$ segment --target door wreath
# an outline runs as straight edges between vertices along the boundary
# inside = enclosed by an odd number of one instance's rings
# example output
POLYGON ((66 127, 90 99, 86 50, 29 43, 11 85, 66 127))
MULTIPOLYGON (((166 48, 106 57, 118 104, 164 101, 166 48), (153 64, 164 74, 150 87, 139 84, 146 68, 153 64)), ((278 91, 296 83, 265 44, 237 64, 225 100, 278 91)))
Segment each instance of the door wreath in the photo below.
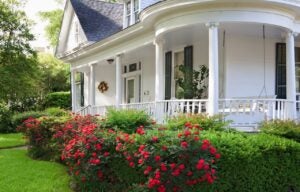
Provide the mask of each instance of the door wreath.
POLYGON ((98 85, 98 90, 102 93, 106 92, 108 89, 109 88, 107 82, 103 81, 99 83, 101 84, 98 85))

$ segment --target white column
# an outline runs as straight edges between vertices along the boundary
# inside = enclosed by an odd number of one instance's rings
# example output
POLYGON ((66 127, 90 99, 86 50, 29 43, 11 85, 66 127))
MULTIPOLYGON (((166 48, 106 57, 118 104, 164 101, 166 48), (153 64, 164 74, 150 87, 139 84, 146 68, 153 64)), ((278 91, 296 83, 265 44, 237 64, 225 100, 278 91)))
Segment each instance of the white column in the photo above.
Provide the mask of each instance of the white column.
POLYGON ((287 93, 287 100, 292 102, 289 109, 289 118, 292 119, 296 119, 296 88, 295 63, 295 42, 294 37, 295 33, 291 32, 287 32, 286 37, 286 67, 287 85, 287 89, 286 87, 287 93))
POLYGON ((164 64, 163 60, 164 56, 163 47, 164 42, 161 40, 156 39, 154 43, 155 45, 155 101, 165 100, 164 99, 164 64))
POLYGON ((218 44, 218 23, 208 23, 207 26, 209 29, 209 86, 208 97, 209 101, 208 106, 208 114, 212 116, 218 114, 219 90, 219 71, 218 66, 219 68, 219 64, 218 49, 219 51, 218 44))
POLYGON ((116 107, 119 108, 121 103, 122 103, 122 69, 121 56, 123 55, 119 54, 116 57, 116 107))
POLYGON ((90 74, 89 78, 90 76, 89 83, 90 81, 89 90, 89 105, 94 106, 95 104, 95 70, 96 64, 91 64, 90 67, 90 74))
POLYGON ((71 86, 72 102, 72 112, 76 112, 77 108, 76 110, 77 105, 76 107, 77 104, 76 101, 77 103, 76 87, 76 72, 75 70, 71 70, 71 86))

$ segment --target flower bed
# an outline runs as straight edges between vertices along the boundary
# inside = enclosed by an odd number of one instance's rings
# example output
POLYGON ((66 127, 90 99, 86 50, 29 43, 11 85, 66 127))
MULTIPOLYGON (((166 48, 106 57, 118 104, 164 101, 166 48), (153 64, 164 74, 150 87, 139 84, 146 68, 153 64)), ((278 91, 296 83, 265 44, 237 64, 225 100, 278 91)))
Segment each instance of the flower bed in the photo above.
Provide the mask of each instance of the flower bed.
POLYGON ((147 123, 147 127, 141 126, 129 129, 123 126, 119 129, 115 120, 113 128, 108 128, 107 119, 89 116, 74 116, 70 119, 55 123, 55 119, 30 119, 23 124, 25 132, 30 139, 31 149, 39 149, 41 153, 59 156, 68 167, 71 175, 76 184, 76 188, 80 191, 114 191, 118 192, 127 191, 211 191, 296 191, 300 190, 300 165, 300 144, 291 140, 265 134, 258 134, 250 135, 228 131, 203 131, 201 125, 184 122, 183 126, 174 130, 163 128, 155 128, 147 123), (48 149, 54 153, 47 153, 48 149))

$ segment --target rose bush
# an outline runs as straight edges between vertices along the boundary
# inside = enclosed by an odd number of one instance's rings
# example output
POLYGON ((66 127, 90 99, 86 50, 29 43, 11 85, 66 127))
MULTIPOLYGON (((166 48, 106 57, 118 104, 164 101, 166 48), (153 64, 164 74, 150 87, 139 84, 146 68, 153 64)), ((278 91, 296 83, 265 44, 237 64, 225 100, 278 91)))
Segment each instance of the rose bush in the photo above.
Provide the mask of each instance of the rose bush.
POLYGON ((28 152, 31 157, 35 159, 52 160, 59 160, 61 149, 60 150, 56 147, 56 143, 53 139, 53 135, 58 131, 71 116, 54 117, 50 116, 43 116, 45 117, 36 118, 30 117, 26 120, 19 126, 17 128, 18 131, 23 132, 27 139, 28 145, 28 152))
POLYGON ((79 190, 90 191, 100 191, 104 190, 117 191, 132 191, 136 190, 153 191, 198 191, 202 187, 206 187, 214 183, 216 176, 216 160, 221 156, 208 140, 203 140, 199 137, 201 128, 197 125, 186 123, 186 129, 177 135, 177 133, 164 130, 146 131, 143 126, 138 127, 134 133, 130 134, 110 129, 102 129, 90 116, 84 117, 76 116, 54 135, 64 145, 61 158, 68 166, 71 174, 76 182, 79 190))

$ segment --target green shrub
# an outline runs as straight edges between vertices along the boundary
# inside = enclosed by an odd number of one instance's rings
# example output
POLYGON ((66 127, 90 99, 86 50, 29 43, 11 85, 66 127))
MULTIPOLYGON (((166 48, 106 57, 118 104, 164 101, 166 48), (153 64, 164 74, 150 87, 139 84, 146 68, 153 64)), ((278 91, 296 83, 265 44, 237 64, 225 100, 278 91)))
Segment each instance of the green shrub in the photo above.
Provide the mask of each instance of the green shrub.
POLYGON ((214 116, 210 117, 204 114, 182 114, 175 117, 168 119, 166 126, 168 129, 173 130, 183 129, 186 123, 197 124, 204 130, 214 130, 219 131, 224 130, 227 128, 228 128, 229 123, 224 121, 223 120, 220 116, 214 116))
POLYGON ((68 116, 69 113, 65 110, 60 108, 54 107, 49 108, 45 109, 45 113, 49 115, 50 116, 54 116, 59 117, 64 116, 68 116))
POLYGON ((287 121, 277 120, 275 121, 269 121, 263 122, 260 126, 260 130, 264 133, 275 135, 295 140, 295 141, 300 142, 300 124, 297 123, 293 121, 289 120, 287 121))
POLYGON ((26 112, 15 114, 12 116, 12 120, 11 120, 13 128, 15 129, 19 126, 27 119, 30 117, 34 118, 38 118, 43 116, 47 116, 47 113, 43 112, 35 111, 30 111, 26 112))
POLYGON ((135 132, 138 127, 141 126, 147 127, 151 125, 153 121, 151 119, 149 115, 148 115, 143 111, 130 109, 128 110, 122 110, 112 109, 113 108, 109 109, 106 115, 106 119, 102 123, 101 121, 101 126, 107 128, 117 128, 127 133, 131 133, 135 132))
POLYGON ((70 109, 71 107, 71 96, 70 92, 53 92, 55 93, 50 93, 47 95, 46 96, 44 100, 44 107, 46 108, 53 107, 57 107, 65 109, 70 109))
POLYGON ((0 133, 10 133, 15 132, 15 130, 12 125, 11 122, 12 113, 9 108, 5 103, 0 102, 0 133))
POLYGON ((214 191, 229 191, 233 192, 248 191, 274 191, 279 192, 300 191, 300 144, 291 140, 286 139, 266 134, 254 134, 249 135, 237 133, 219 132, 203 132, 201 137, 209 139, 222 155, 222 156, 218 164, 218 180, 214 191))

